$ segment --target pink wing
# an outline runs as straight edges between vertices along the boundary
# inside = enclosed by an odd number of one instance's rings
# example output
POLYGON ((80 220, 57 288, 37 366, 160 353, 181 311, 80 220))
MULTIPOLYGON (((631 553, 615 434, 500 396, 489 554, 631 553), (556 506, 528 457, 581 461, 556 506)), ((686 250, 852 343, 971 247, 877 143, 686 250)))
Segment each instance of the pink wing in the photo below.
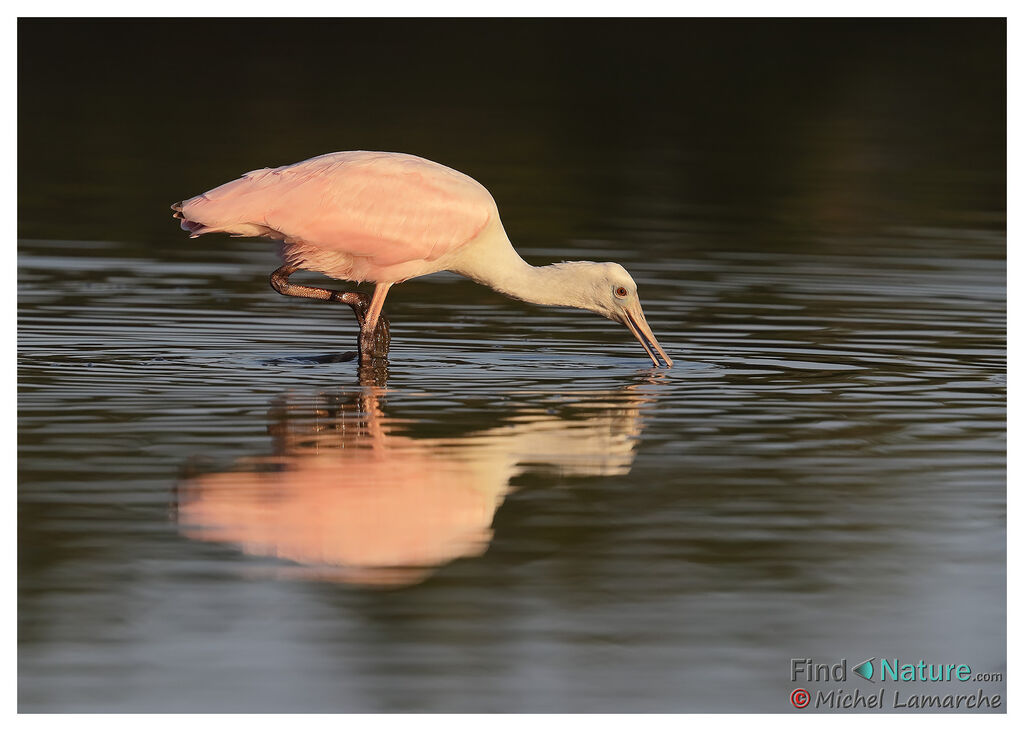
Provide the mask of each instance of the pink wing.
POLYGON ((470 177, 439 164, 415 156, 397 153, 354 151, 327 154, 288 166, 251 171, 238 179, 173 206, 182 220, 182 228, 196 236, 212 232, 225 232, 245 236, 269 236, 351 256, 367 258, 379 267, 417 260, 432 261, 474 238, 497 211, 492 198, 486 189, 470 177))

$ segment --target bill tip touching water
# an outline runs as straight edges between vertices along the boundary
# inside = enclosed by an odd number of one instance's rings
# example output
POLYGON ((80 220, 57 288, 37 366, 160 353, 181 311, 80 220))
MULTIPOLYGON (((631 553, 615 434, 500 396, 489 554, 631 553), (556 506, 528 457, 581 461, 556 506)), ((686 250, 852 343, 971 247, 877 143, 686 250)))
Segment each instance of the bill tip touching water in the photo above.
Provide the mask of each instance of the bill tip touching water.
POLYGON ((280 240, 284 264, 271 275, 271 284, 280 294, 346 303, 353 309, 360 326, 359 351, 362 358, 386 356, 389 340, 387 321, 382 316, 383 303, 391 286, 413 278, 446 270, 460 274, 513 298, 542 305, 565 306, 588 310, 627 326, 656 366, 674 365, 647 324, 633 278, 618 263, 568 262, 532 267, 517 254, 502 226, 494 200, 486 188, 467 175, 423 158, 399 153, 352 151, 326 154, 287 166, 250 171, 240 178, 171 206, 183 229, 195 236, 218 231, 238 236, 262 236, 280 240), (298 270, 315 271, 343 281, 375 283, 373 295, 293 284, 288 277, 298 270))

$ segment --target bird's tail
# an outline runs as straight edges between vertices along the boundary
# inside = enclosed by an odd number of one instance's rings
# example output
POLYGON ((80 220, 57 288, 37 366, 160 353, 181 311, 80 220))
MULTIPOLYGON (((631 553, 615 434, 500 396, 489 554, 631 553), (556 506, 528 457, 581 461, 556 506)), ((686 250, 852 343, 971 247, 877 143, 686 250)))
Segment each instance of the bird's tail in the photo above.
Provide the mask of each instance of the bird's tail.
POLYGON ((245 236, 260 235, 260 232, 250 232, 251 226, 216 226, 206 224, 188 217, 185 208, 202 196, 196 198, 172 204, 171 209, 175 211, 173 217, 181 220, 180 227, 190 233, 190 238, 195 238, 207 233, 226 232, 236 236, 245 236))
POLYGON ((175 211, 173 217, 181 220, 181 228, 190 233, 192 238, 196 237, 205 233, 210 232, 208 228, 198 221, 189 220, 183 212, 185 201, 179 201, 171 206, 171 209, 175 211))
MULTIPOLYGON (((188 216, 197 209, 195 204, 207 202, 205 194, 195 198, 177 202, 170 207, 175 211, 173 218, 181 220, 180 227, 190 233, 190 238, 195 238, 204 234, 220 232, 228 233, 237 237, 250 237, 265 236, 277 239, 285 239, 284 235, 272 229, 262 225, 233 221, 219 225, 198 221, 188 216)), ((202 216, 206 218, 210 211, 205 211, 202 216)))

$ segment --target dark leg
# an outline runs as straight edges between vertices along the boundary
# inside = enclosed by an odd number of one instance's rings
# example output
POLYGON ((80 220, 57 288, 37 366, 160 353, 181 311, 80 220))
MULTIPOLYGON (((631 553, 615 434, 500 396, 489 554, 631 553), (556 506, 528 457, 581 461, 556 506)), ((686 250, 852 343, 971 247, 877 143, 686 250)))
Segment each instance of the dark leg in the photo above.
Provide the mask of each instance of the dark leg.
POLYGON ((389 322, 382 315, 371 337, 366 337, 363 331, 363 326, 371 309, 371 296, 360 292, 344 292, 318 287, 292 284, 287 279, 300 268, 292 265, 284 265, 273 272, 270 277, 270 285, 282 295, 308 298, 348 304, 352 309, 360 326, 360 358, 386 358, 390 341, 389 322))
POLYGON ((371 301, 370 296, 364 293, 356 292, 341 292, 324 288, 292 284, 287 279, 299 268, 291 265, 284 265, 273 272, 270 277, 270 283, 273 288, 282 295, 309 298, 327 301, 343 302, 352 308, 361 326, 363 322, 371 301))

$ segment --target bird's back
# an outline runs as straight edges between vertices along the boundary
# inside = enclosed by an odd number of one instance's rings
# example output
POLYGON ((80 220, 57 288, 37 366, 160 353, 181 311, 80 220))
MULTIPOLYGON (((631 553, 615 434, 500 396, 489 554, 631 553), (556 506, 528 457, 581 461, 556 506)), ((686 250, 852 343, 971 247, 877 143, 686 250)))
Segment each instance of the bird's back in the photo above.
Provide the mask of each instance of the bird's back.
POLYGON ((373 271, 417 261, 432 262, 475 238, 497 213, 489 191, 467 175, 419 157, 398 153, 350 151, 326 154, 291 165, 250 171, 240 178, 173 206, 184 228, 195 236, 216 231, 245 236, 267 236, 285 241, 302 251, 320 251, 327 258, 359 260, 373 271))

